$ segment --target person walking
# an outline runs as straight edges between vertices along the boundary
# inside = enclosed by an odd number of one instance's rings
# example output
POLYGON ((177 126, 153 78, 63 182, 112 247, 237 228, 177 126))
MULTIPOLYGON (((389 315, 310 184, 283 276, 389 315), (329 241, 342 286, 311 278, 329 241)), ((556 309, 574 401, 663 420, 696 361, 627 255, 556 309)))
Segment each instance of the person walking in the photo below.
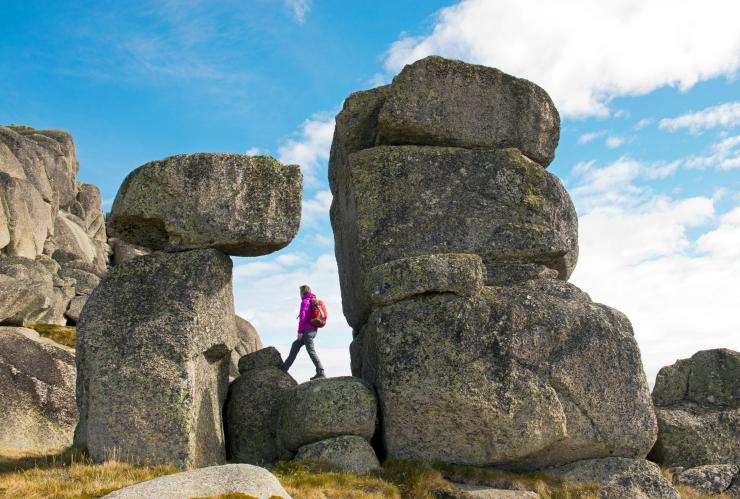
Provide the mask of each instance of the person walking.
POLYGON ((316 369, 316 375, 311 378, 311 380, 325 378, 324 369, 315 350, 314 341, 318 331, 317 327, 311 324, 312 303, 316 298, 308 285, 302 285, 299 289, 301 298, 301 302, 298 320, 298 329, 297 338, 293 343, 288 357, 282 365, 282 369, 287 372, 293 363, 301 347, 305 345, 308 353, 316 369))

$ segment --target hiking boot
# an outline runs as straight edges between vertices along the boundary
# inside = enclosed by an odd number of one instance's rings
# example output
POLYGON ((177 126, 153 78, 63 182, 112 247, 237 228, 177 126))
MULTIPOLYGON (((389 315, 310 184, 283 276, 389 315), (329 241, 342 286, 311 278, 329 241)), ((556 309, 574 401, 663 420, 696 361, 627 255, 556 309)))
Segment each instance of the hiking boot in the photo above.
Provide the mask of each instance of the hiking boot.
POLYGON ((317 372, 315 376, 311 377, 310 380, 322 379, 326 378, 326 377, 323 371, 319 371, 321 372, 317 372))

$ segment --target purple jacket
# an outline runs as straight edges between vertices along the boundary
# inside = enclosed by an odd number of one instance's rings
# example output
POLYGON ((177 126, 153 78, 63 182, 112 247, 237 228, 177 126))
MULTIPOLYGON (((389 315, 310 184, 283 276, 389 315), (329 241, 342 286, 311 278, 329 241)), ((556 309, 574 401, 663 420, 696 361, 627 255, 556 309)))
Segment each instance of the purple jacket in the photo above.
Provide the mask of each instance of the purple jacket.
POLYGON ((316 329, 316 327, 310 323, 312 305, 311 304, 311 300, 317 297, 312 293, 307 293, 302 297, 299 315, 298 333, 304 333, 305 331, 312 330, 316 329))

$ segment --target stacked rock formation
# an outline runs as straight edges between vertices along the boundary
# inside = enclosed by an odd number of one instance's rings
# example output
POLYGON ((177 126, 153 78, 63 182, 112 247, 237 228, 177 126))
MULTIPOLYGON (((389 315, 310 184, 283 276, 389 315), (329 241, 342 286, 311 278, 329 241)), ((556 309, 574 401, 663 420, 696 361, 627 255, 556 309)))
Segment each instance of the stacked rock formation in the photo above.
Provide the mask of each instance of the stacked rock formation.
POLYGON ((577 262, 577 218, 572 202, 558 179, 545 170, 553 158, 559 135, 559 115, 546 92, 532 83, 486 67, 430 57, 405 67, 390 85, 351 94, 337 118, 328 176, 334 197, 331 210, 345 317, 353 328, 352 370, 377 388, 381 411, 381 438, 388 457, 531 469, 608 456, 644 458, 656 439, 657 426, 639 352, 629 320, 617 310, 591 301, 588 295, 567 281, 577 262))
POLYGON ((652 396, 655 406, 659 428, 658 439, 650 454, 651 459, 666 466, 694 467, 704 465, 736 464, 740 462, 740 352, 728 349, 716 349, 696 352, 690 359, 683 359, 661 369, 658 374, 652 396))
POLYGON ((238 337, 233 303, 230 255, 261 255, 286 246, 296 234, 300 220, 302 177, 298 166, 285 166, 270 157, 202 153, 175 156, 138 167, 126 178, 115 199, 108 226, 112 235, 131 244, 162 251, 130 259, 112 268, 89 299, 78 324, 77 397, 81 418, 74 438, 77 444, 87 447, 92 458, 101 461, 113 453, 121 459, 134 462, 165 463, 184 468, 221 464, 225 458, 222 410, 228 387, 230 358, 238 337))
POLYGON ((231 461, 268 466, 279 459, 311 460, 328 462, 362 474, 380 465, 370 442, 376 430, 377 416, 377 401, 372 387, 361 379, 349 377, 320 379, 298 385, 292 377, 281 369, 282 359, 275 347, 269 347, 242 357, 239 362, 240 375, 230 386, 225 412, 228 457, 231 461))
POLYGON ((75 322, 85 301, 106 271, 108 262, 108 246, 99 190, 93 185, 80 183, 76 177, 79 170, 74 143, 69 133, 57 130, 35 130, 26 126, 0 126, 0 324, 20 326, 35 323, 67 324, 75 322))

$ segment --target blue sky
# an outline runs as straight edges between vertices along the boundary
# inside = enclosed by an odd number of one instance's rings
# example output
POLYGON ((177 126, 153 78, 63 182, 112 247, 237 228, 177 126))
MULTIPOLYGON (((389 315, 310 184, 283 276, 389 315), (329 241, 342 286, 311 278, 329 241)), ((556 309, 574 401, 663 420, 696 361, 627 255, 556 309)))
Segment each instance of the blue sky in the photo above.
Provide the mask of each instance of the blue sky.
MULTIPOLYGON (((358 2, 306 0, 201 1, 197 0, 102 1, 50 2, 5 0, 0 14, 0 122, 70 130, 77 142, 81 180, 98 185, 109 203, 126 174, 143 163, 178 153, 209 151, 265 153, 302 166, 307 177, 302 230, 288 249, 260 259, 235 259, 235 299, 238 312, 254 322, 266 343, 286 350, 293 337, 298 285, 308 281, 328 301, 333 320, 319 338, 318 347, 332 375, 348 373, 350 330, 342 319, 328 210, 331 199, 326 180, 326 165, 335 115, 348 93, 387 82, 407 63, 432 53, 493 66, 541 84, 553 97, 563 117, 560 145, 550 171, 559 176, 571 193, 579 213, 581 256, 572 280, 597 300, 624 311, 632 320, 651 384, 659 367, 703 349, 723 346, 740 349, 740 83, 739 3, 731 0, 679 1, 502 0, 358 2)), ((310 375, 310 364, 303 353, 295 369, 300 380, 310 375)))

